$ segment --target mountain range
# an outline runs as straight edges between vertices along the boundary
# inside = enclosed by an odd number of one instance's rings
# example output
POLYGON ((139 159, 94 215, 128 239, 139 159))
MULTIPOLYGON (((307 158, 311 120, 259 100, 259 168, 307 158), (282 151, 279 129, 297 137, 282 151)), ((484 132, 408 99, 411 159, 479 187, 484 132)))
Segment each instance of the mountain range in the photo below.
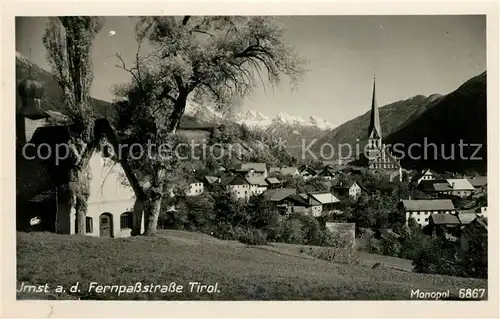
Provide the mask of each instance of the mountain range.
MULTIPOLYGON (((428 142, 451 146, 457 145, 462 141, 469 144, 482 144, 481 148, 476 156, 483 159, 473 161, 460 159, 449 160, 417 159, 403 158, 401 161, 404 167, 427 167, 439 170, 460 171, 470 169, 482 172, 486 172, 487 154, 486 71, 466 82, 454 91, 446 95, 434 94, 429 96, 419 95, 380 107, 379 112, 384 142, 389 144, 402 143, 406 148, 413 143, 422 143, 425 137, 428 142)), ((367 112, 335 128, 322 119, 312 116, 306 119, 282 113, 270 118, 259 112, 251 111, 229 115, 221 113, 210 107, 190 104, 181 120, 180 128, 188 129, 205 128, 229 121, 244 125, 253 130, 265 133, 274 139, 283 138, 288 150, 295 155, 302 154, 302 145, 308 145, 311 141, 316 140, 311 150, 319 159, 328 160, 333 158, 322 158, 320 152, 321 146, 327 143, 336 146, 346 143, 354 147, 358 143, 361 151, 367 141, 370 111, 367 105, 367 112)), ((61 92, 51 73, 37 66, 21 55, 16 53, 16 78, 18 82, 27 77, 31 69, 33 75, 45 83, 45 94, 41 104, 44 109, 66 113, 65 107, 60 101, 61 92)), ((116 116, 116 110, 112 103, 92 98, 95 114, 99 117, 107 117, 112 121, 116 116)), ((20 109, 20 99, 16 97, 16 107, 20 109)), ((465 154, 471 156, 474 150, 470 149, 465 154)))
MULTIPOLYGON (((440 171, 459 172, 469 170, 485 173, 487 168, 487 129, 486 84, 486 72, 468 80, 454 91, 446 95, 434 94, 429 96, 419 95, 383 106, 379 108, 379 115, 384 144, 395 146, 399 143, 398 149, 404 149, 406 156, 400 159, 404 168, 430 168, 440 171), (464 151, 464 157, 469 159, 460 158, 458 146, 461 141, 467 144, 481 144, 481 148, 476 155, 480 160, 470 159, 476 150, 471 147, 464 151), (433 143, 437 145, 437 156, 428 156, 433 149, 429 148, 425 159, 424 149, 425 143, 429 144, 433 143), (412 148, 412 157, 408 156, 408 149, 413 144, 421 145, 412 148), (453 146, 455 155, 453 159, 444 159, 451 156, 453 146)), ((312 152, 319 158, 323 160, 331 154, 321 154, 321 145, 330 144, 337 151, 343 143, 351 146, 353 156, 358 145, 361 151, 367 142, 370 119, 370 110, 365 113, 347 122, 332 130, 319 139, 311 148, 312 152)), ((343 158, 352 154, 342 154, 343 158)))

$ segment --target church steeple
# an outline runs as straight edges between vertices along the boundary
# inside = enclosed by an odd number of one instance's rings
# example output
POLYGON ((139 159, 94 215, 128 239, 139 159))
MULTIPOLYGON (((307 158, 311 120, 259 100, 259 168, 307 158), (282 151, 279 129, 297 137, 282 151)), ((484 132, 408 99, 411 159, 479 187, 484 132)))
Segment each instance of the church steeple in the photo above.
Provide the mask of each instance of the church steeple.
POLYGON ((376 101, 376 88, 375 73, 373 79, 373 88, 371 108, 370 121, 368 136, 371 145, 375 146, 376 145, 380 147, 381 145, 382 133, 380 123, 378 108, 376 101))

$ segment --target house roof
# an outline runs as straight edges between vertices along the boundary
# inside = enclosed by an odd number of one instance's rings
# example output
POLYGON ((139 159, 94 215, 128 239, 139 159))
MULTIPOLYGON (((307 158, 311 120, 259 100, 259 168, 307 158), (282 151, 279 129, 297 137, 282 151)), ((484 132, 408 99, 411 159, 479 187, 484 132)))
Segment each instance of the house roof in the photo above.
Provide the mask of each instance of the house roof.
POLYGON ((310 167, 307 167, 301 170, 299 168, 298 171, 302 174, 308 173, 308 174, 312 175, 316 175, 317 173, 314 169, 310 167))
POLYGON ((363 191, 366 191, 366 189, 359 183, 355 181, 349 181, 345 182, 341 182, 342 183, 340 186, 340 183, 336 186, 332 187, 336 190, 342 191, 346 191, 350 189, 354 184, 358 185, 363 191))
POLYGON ((205 176, 204 179, 210 184, 212 184, 218 182, 219 178, 215 176, 205 176))
MULTIPOLYGON (((54 188, 55 185, 64 185, 68 183, 70 170, 75 164, 76 157, 72 156, 62 159, 62 153, 57 154, 55 151, 59 145, 68 145, 72 134, 74 135, 75 125, 60 125, 54 126, 41 127, 36 130, 30 142, 37 146, 44 144, 49 146, 40 149, 51 150, 51 152, 46 154, 36 153, 36 148, 27 148, 26 158, 17 153, 17 161, 18 169, 16 169, 17 199, 21 201, 26 201, 31 199, 40 193, 54 188), (34 159, 28 158, 35 155, 34 159)), ((106 138, 113 148, 115 155, 119 155, 120 163, 131 186, 137 194, 142 195, 142 189, 140 183, 135 174, 127 163, 126 153, 118 145, 118 141, 113 129, 107 119, 101 118, 95 121, 94 126, 94 136, 86 150, 88 154, 92 154, 99 144, 102 138, 106 138)), ((59 149, 61 152, 66 151, 59 149)))
POLYGON ((264 186, 268 186, 267 181, 266 183, 265 177, 261 176, 252 176, 246 178, 249 184, 253 185, 264 186))
POLYGON ((292 194, 294 195, 287 196, 286 199, 288 199, 302 206, 309 206, 310 204, 308 200, 297 194, 292 194))
POLYGON ((474 189, 473 185, 466 179, 447 179, 447 181, 452 189, 455 190, 468 190, 473 191, 474 189))
POLYGON ((331 193, 329 192, 313 192, 307 194, 312 197, 316 200, 322 204, 327 204, 340 202, 340 200, 331 193))
POLYGON ((310 206, 315 206, 321 205, 321 202, 320 202, 313 197, 310 196, 306 193, 299 193, 301 194, 297 194, 306 200, 308 200, 310 206))
POLYGON ((282 182, 278 181, 280 180, 274 177, 268 177, 270 178, 266 178, 266 181, 270 184, 279 184, 282 182))
POLYGON ((460 224, 460 222, 456 215, 449 214, 432 214, 429 218, 434 224, 449 225, 456 225, 460 224))
POLYGON ((449 183, 445 183, 440 182, 436 183, 433 183, 432 186, 435 191, 439 192, 452 191, 453 189, 450 185, 449 183))
POLYGON ((269 173, 280 172, 280 168, 278 167, 270 167, 269 172, 269 173))
POLYGON ((476 177, 468 178, 468 180, 472 186, 476 187, 480 187, 488 185, 487 184, 487 176, 474 176, 476 177))
POLYGON ((402 200, 402 203, 406 211, 446 211, 455 210, 453 203, 450 199, 437 199, 433 200, 402 200))
POLYGON ((296 193, 296 189, 288 188, 277 188, 279 189, 274 189, 268 190, 261 195, 267 200, 270 201, 280 201, 291 195, 297 194, 296 193))
POLYGON ((265 172, 266 170, 266 164, 264 163, 250 162, 246 162, 248 163, 242 163, 240 169, 242 171, 249 171, 252 169, 257 172, 265 172))
POLYGON ((293 175, 297 173, 298 173, 298 171, 297 167, 283 167, 282 169, 281 167, 280 173, 284 175, 293 175))
POLYGON ((424 169, 420 171, 413 171, 411 172, 412 180, 415 181, 419 179, 428 173, 434 176, 436 176, 436 173, 433 171, 429 169, 424 169))
POLYGON ((226 185, 246 185, 250 183, 242 176, 238 174, 234 174, 236 175, 225 175, 221 177, 221 184, 226 185))
POLYGON ((458 215, 458 217, 462 225, 468 224, 477 218, 477 214, 473 211, 472 212, 468 211, 461 211, 458 215))
POLYGON ((317 175, 324 176, 335 176, 335 173, 333 169, 328 167, 326 167, 317 173, 319 174, 317 175))

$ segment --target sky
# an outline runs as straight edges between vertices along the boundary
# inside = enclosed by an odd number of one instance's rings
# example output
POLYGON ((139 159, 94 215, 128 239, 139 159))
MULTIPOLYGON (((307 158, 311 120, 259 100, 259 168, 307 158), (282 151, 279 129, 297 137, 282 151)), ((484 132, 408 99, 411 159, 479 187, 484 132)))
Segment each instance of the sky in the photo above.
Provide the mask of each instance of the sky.
MULTIPOLYGON (((296 90, 284 80, 275 90, 259 86, 252 95, 243 101, 242 111, 255 110, 273 118, 280 111, 307 119, 311 115, 321 117, 336 126, 370 110, 373 76, 375 71, 377 84, 377 101, 380 106, 420 94, 427 95, 435 93, 445 94, 454 90, 471 77, 486 71, 486 16, 444 16, 428 15, 421 16, 281 16, 285 27, 285 41, 294 47, 297 53, 308 60, 307 72, 296 90)), ((115 66, 118 62, 114 54, 119 52, 127 63, 132 63, 137 47, 134 35, 135 20, 128 17, 106 17, 103 29, 95 39, 93 51, 94 81, 91 93, 95 98, 112 101, 112 86, 129 81, 127 73, 115 66)), ((42 17, 25 17, 16 19, 16 50, 28 58, 31 48, 31 60, 40 67, 51 70, 45 58, 45 51, 42 41, 46 20, 42 17)))

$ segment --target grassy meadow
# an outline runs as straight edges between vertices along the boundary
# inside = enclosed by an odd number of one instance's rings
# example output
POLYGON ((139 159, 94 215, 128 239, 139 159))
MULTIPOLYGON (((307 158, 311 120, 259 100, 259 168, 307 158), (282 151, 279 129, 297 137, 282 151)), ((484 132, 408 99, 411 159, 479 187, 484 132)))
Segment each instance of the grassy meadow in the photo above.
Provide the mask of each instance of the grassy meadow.
POLYGON ((410 261, 358 252, 356 264, 340 264, 314 258, 306 252, 320 247, 274 244, 266 246, 248 246, 234 241, 224 241, 202 234, 162 229, 156 237, 134 237, 119 239, 93 238, 75 235, 70 236, 47 233, 17 233, 17 284, 48 285, 52 290, 59 284, 68 291, 51 293, 17 292, 18 299, 56 299, 171 300, 391 300, 409 300, 412 288, 424 291, 450 291, 451 298, 458 297, 458 287, 477 288, 487 288, 487 280, 412 273, 410 261), (138 281, 145 285, 168 285, 173 282, 184 286, 184 292, 132 292, 126 293, 88 291, 91 281, 102 285, 135 285, 138 281), (217 284, 218 292, 189 292, 189 282, 195 281, 207 284, 217 284), (69 293, 69 287, 79 282, 79 292, 69 293))

